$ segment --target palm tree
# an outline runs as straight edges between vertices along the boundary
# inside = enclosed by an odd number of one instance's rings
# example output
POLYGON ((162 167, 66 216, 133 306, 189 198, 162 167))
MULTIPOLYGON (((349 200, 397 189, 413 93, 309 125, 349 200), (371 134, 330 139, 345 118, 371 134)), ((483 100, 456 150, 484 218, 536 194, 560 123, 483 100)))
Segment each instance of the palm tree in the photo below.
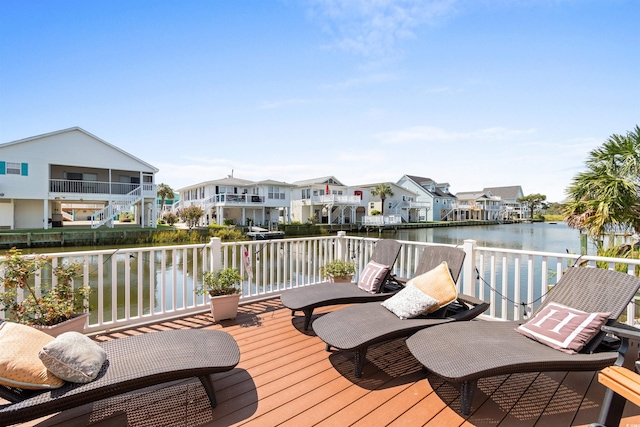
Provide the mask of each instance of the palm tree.
POLYGON ((172 189, 169 185, 162 183, 158 185, 157 190, 157 195, 162 198, 161 199, 161 211, 165 210, 164 209, 165 201, 167 199, 172 199, 176 196, 175 195, 172 189))
POLYGON ((624 135, 611 135, 602 146, 591 151, 586 162, 587 170, 576 175, 567 191, 569 199, 564 212, 567 217, 567 222, 571 227, 585 230, 589 236, 596 240, 604 233, 610 230, 640 231, 640 127, 636 126, 634 130, 624 135))
POLYGON ((381 200, 382 205, 381 210, 382 215, 384 215, 384 207, 387 196, 393 196, 394 194, 389 184, 387 183, 380 183, 375 186, 371 193, 374 196, 379 196, 381 200))

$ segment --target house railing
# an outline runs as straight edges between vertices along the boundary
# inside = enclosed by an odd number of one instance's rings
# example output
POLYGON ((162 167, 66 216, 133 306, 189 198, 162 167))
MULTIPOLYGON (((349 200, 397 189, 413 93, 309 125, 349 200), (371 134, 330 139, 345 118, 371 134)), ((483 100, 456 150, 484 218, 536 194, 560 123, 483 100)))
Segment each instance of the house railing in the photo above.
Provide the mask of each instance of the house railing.
POLYGON ((327 195, 313 196, 311 200, 313 204, 348 204, 359 205, 361 204, 361 200, 360 196, 353 196, 343 195, 329 194, 327 195))
MULTIPOLYGON (((238 267, 243 278, 241 300, 246 302, 275 297, 287 289, 309 286, 323 281, 319 268, 330 260, 336 258, 355 261, 358 273, 362 271, 370 258, 377 239, 347 236, 341 231, 338 236, 262 241, 222 242, 215 238, 206 244, 98 250, 47 254, 55 265, 79 261, 83 266, 82 278, 75 278, 75 284, 91 286, 90 311, 87 332, 110 330, 135 324, 153 322, 208 310, 208 298, 198 293, 204 272, 224 267, 238 267)), ((633 274, 640 272, 640 260, 636 260, 482 247, 477 247, 474 240, 467 240, 459 246, 467 253, 458 286, 460 291, 492 303, 484 318, 496 320, 522 319, 539 305, 548 291, 559 279, 568 267, 588 265, 620 270, 633 274)), ((412 277, 423 248, 433 243, 402 241, 402 248, 392 272, 398 277, 412 277)), ((54 282, 49 269, 40 271, 33 281, 40 293, 54 282)), ((636 303, 631 303, 621 320, 629 324, 637 323, 640 316, 636 303)), ((0 276, 4 272, 0 262, 0 276)), ((0 311, 0 318, 6 314, 0 311)))
POLYGON ((369 216, 362 216, 362 226, 383 226, 398 225, 402 223, 402 219, 401 215, 373 215, 369 216))
POLYGON ((125 196, 136 189, 142 187, 142 193, 144 197, 155 197, 157 192, 155 184, 147 183, 141 184, 113 182, 90 181, 55 179, 49 179, 49 193, 63 193, 114 195, 120 195, 125 196))

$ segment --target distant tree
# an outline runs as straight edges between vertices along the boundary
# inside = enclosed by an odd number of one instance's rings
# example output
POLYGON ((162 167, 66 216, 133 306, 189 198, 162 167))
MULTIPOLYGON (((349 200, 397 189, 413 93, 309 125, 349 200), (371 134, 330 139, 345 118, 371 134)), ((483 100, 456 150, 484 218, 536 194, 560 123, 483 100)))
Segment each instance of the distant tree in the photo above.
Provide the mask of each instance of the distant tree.
POLYGON ((191 229, 198 224, 200 218, 204 215, 204 211, 200 207, 194 206, 189 207, 185 208, 180 212, 180 216, 182 220, 186 223, 189 229, 191 229))
POLYGON ((164 209, 166 199, 172 199, 176 196, 175 195, 173 190, 169 185, 162 183, 158 185, 157 190, 157 194, 161 199, 161 211, 165 210, 164 209))
POLYGON ((170 212, 167 212, 163 217, 163 218, 167 224, 171 226, 175 224, 178 220, 179 219, 174 213, 170 212))
POLYGON ((394 194, 389 184, 385 183, 380 183, 372 190, 371 195, 380 197, 382 206, 381 213, 384 214, 384 210, 385 202, 387 196, 393 196, 394 194))
POLYGON ((564 212, 567 217, 567 222, 571 227, 586 231, 589 236, 597 241, 602 234, 613 229, 620 230, 624 229, 634 232, 640 232, 640 127, 636 125, 635 129, 625 135, 613 134, 598 148, 591 151, 586 161, 587 171, 579 173, 574 177, 571 186, 566 190, 569 199, 564 212))
POLYGON ((534 213, 535 210, 546 206, 546 195, 538 194, 540 193, 531 194, 517 199, 517 202, 525 204, 527 206, 530 213, 530 219, 533 219, 534 213))

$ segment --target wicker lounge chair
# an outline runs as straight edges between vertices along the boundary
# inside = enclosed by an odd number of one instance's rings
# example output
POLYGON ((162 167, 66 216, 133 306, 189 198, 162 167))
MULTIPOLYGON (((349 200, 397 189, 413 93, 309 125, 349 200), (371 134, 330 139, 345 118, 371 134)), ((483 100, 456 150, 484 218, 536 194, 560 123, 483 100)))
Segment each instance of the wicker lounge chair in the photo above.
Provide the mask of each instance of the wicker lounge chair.
POLYGON ((14 403, 0 406, 0 426, 32 420, 43 416, 135 390, 172 381, 193 377, 198 377, 205 389, 212 407, 217 406, 211 374, 231 370, 238 364, 240 355, 238 345, 231 335, 223 331, 213 330, 172 330, 134 336, 103 342, 99 344, 107 353, 107 360, 97 378, 91 382, 82 384, 74 383, 65 383, 61 388, 44 391, 32 392, 0 386, 0 396, 14 403))
POLYGON ((619 350, 619 356, 614 366, 603 369, 598 375, 599 382, 607 387, 601 408, 598 424, 593 424, 589 427, 619 426, 625 405, 627 401, 640 407, 640 377, 636 364, 639 358, 640 338, 640 329, 629 327, 611 327, 603 326, 603 331, 614 334, 623 340, 619 350))
MULTIPOLYGON (((292 316, 298 311, 303 311, 305 318, 303 330, 307 331, 315 308, 339 304, 360 303, 383 300, 391 296, 394 292, 381 292, 372 294, 361 289, 354 283, 322 283, 314 285, 285 291, 280 297, 283 305, 292 310, 292 316)), ((377 242, 372 253, 371 260, 387 266, 391 269, 399 254, 402 245, 394 239, 384 239, 377 242)))
MULTIPOLYGON (((355 377, 360 379, 368 347, 375 344, 402 337, 408 336, 423 328, 459 320, 470 320, 488 309, 489 304, 472 297, 460 294, 455 302, 429 315, 402 320, 378 302, 374 302, 347 307, 327 314, 318 319, 314 323, 314 331, 327 345, 327 352, 332 347, 341 350, 354 351, 355 377)), ((463 249, 442 246, 428 246, 424 250, 416 270, 415 276, 425 273, 446 261, 451 273, 452 278, 457 282, 465 256, 463 249)))
MULTIPOLYGON (((500 322, 479 321, 464 324, 454 323, 422 330, 407 339, 407 346, 411 352, 426 369, 448 381, 461 383, 461 411, 465 416, 470 413, 474 391, 480 378, 523 372, 568 371, 589 371, 601 369, 612 364, 618 355, 616 351, 593 352, 605 335, 602 331, 577 354, 569 354, 555 349, 526 337, 515 330, 522 322, 516 321, 500 322)), ((590 313, 610 311, 609 324, 616 320, 625 309, 640 287, 640 279, 624 273, 602 269, 573 267, 568 269, 552 290, 536 313, 552 302, 590 313)))

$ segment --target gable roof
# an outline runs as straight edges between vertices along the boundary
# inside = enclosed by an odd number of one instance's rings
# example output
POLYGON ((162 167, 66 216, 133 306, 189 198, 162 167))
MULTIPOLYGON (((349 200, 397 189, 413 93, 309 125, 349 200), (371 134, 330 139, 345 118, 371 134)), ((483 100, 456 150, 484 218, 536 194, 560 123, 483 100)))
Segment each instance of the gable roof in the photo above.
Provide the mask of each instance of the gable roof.
POLYGON ((442 186, 447 186, 448 188, 448 183, 439 183, 429 178, 412 175, 404 175, 409 179, 419 186, 425 191, 430 194, 437 197, 446 197, 455 198, 455 196, 449 192, 442 189, 442 186), (424 186, 432 185, 436 188, 432 191, 424 186))
POLYGON ((144 165, 155 173, 159 172, 159 169, 144 161, 134 156, 120 148, 105 141, 81 128, 77 126, 31 137, 0 144, 0 148, 16 145, 50 137, 53 136, 73 132, 79 132, 101 143, 140 163, 144 165))
POLYGON ((299 186, 306 186, 316 184, 329 184, 342 186, 346 186, 338 180, 333 176, 326 176, 324 177, 314 178, 306 180, 297 181, 293 182, 294 185, 299 186))
POLYGON ((483 189, 484 192, 491 192, 495 196, 501 197, 503 199, 512 199, 514 200, 518 198, 523 196, 523 192, 521 186, 516 186, 494 187, 488 187, 483 189))
POLYGON ((288 183, 269 179, 265 180, 264 180, 256 182, 256 184, 263 185, 277 186, 286 187, 292 187, 295 185, 288 183))

